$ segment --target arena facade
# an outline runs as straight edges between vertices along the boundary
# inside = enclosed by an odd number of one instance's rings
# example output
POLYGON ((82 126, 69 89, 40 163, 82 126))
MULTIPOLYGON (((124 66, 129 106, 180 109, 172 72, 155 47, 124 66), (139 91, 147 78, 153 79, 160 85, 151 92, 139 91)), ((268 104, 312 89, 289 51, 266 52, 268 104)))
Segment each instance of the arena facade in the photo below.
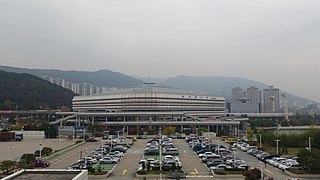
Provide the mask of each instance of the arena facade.
POLYGON ((212 96, 203 92, 192 92, 157 86, 155 83, 146 83, 138 87, 119 90, 102 94, 83 96, 75 96, 73 99, 73 115, 76 115, 76 121, 80 127, 82 122, 104 125, 112 129, 125 129, 128 133, 130 128, 138 129, 153 129, 157 130, 160 126, 175 126, 177 130, 181 132, 187 129, 195 131, 199 127, 206 127, 212 132, 226 131, 236 133, 240 128, 240 121, 229 117, 225 117, 226 113, 225 111, 226 107, 225 98, 223 97, 212 96))

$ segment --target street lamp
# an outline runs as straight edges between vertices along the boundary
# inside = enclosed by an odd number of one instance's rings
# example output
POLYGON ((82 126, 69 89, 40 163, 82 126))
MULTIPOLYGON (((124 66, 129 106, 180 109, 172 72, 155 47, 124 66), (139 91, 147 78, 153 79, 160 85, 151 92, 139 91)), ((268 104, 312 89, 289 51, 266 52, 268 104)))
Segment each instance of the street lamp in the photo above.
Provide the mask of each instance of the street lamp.
POLYGON ((39 155, 39 156, 41 160, 42 152, 42 139, 40 139, 39 148, 40 146, 39 155))
POLYGON ((259 134, 259 138, 260 148, 261 150, 262 145, 262 141, 261 134, 259 134))
POLYGON ((160 180, 162 180, 162 143, 161 145, 162 139, 161 126, 159 127, 160 139, 160 150, 159 154, 160 162, 160 180))
POLYGON ((309 142, 309 144, 308 142, 309 146, 308 150, 311 152, 311 137, 308 138, 309 142))
POLYGON ((59 152, 61 149, 61 135, 59 135, 59 152))
POLYGON ((277 139, 275 140, 276 142, 276 153, 279 154, 278 149, 278 142, 281 141, 277 139))
POLYGON ((264 177, 263 170, 263 162, 260 161, 260 165, 261 173, 261 179, 263 180, 264 179, 263 175, 264 177))
POLYGON ((7 155, 7 159, 10 160, 10 151, 12 148, 13 147, 8 147, 7 155))

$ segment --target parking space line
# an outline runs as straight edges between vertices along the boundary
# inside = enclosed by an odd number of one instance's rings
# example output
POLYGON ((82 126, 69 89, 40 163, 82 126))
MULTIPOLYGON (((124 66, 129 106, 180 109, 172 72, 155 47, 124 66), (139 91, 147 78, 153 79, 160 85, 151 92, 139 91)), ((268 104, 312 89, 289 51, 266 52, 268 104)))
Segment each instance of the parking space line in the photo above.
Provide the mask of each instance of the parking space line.
POLYGON ((196 168, 194 168, 195 173, 198 174, 198 172, 196 168))
POLYGON ((271 170, 266 169, 265 170, 265 171, 270 173, 271 174, 275 174, 270 171, 271 170))

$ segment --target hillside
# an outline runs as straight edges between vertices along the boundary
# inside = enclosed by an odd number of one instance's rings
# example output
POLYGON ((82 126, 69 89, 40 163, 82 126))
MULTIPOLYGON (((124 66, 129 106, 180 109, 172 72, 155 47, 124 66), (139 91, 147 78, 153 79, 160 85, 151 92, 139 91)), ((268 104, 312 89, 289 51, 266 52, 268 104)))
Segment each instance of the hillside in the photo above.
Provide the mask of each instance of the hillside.
POLYGON ((0 71, 0 110, 13 110, 17 108, 25 110, 30 109, 39 109, 49 107, 54 109, 60 106, 64 106, 71 107, 72 98, 75 94, 71 91, 50 83, 50 82, 43 80, 40 78, 27 74, 10 73, 2 71, 0 71))
POLYGON ((115 87, 122 88, 134 86, 139 85, 144 83, 144 81, 126 75, 122 73, 115 72, 108 70, 102 70, 90 72, 91 71, 63 71, 59 70, 37 69, 33 69, 21 68, 5 66, 0 66, 0 70, 2 70, 8 72, 22 73, 26 73, 34 75, 39 76, 47 75, 53 77, 59 77, 71 82, 76 83, 85 83, 85 82, 94 84, 95 85, 105 87, 115 87))
MULTIPOLYGON (((161 85, 173 87, 180 89, 195 90, 207 92, 211 95, 222 96, 226 97, 227 99, 231 99, 231 94, 232 88, 236 87, 240 87, 244 90, 251 86, 255 86, 261 90, 268 87, 266 84, 256 81, 246 79, 242 78, 230 77, 208 77, 210 76, 205 77, 183 76, 178 76, 176 77, 170 78, 160 82, 161 85)), ((294 101, 303 102, 310 102, 311 100, 296 96, 289 93, 287 94, 288 104, 293 106, 294 101)), ((281 91, 281 87, 279 87, 281 91)))

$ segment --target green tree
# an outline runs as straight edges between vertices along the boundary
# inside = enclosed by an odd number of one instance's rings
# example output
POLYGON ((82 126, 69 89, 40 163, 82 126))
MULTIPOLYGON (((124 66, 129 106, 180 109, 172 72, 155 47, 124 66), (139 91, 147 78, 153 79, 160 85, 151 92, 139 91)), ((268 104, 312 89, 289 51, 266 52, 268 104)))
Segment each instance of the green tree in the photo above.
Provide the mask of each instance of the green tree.
POLYGON ((320 169, 320 152, 319 150, 314 148, 312 151, 310 151, 305 149, 301 149, 298 154, 297 157, 298 157, 298 161, 301 166, 306 167, 312 171, 319 171, 320 169))
MULTIPOLYGON (((92 134, 93 136, 97 136, 95 135, 99 134, 103 133, 104 129, 104 127, 99 125, 90 125, 89 124, 88 129, 92 134)), ((111 135, 110 132, 109 130, 109 135, 111 135)))
POLYGON ((247 136, 248 140, 252 140, 254 132, 254 130, 250 128, 248 129, 247 130, 247 136))
POLYGON ((163 133, 166 135, 171 135, 175 133, 176 132, 176 128, 171 126, 164 128, 163 133))
POLYGON ((204 132, 208 132, 208 129, 203 127, 198 127, 200 128, 197 128, 198 135, 203 135, 204 132))
POLYGON ((13 104, 10 100, 6 100, 3 104, 4 104, 4 109, 9 110, 10 110, 14 109, 14 105, 13 104))
POLYGON ((58 131, 56 125, 52 125, 48 123, 43 123, 39 128, 39 130, 45 131, 45 134, 47 138, 57 137, 58 135, 58 131))
POLYGON ((261 171, 259 169, 255 168, 248 171, 246 171, 242 174, 245 176, 245 180, 260 180, 261 178, 261 171))
POLYGON ((45 156, 51 155, 53 151, 53 149, 49 147, 44 147, 41 152, 43 152, 41 153, 45 156))

